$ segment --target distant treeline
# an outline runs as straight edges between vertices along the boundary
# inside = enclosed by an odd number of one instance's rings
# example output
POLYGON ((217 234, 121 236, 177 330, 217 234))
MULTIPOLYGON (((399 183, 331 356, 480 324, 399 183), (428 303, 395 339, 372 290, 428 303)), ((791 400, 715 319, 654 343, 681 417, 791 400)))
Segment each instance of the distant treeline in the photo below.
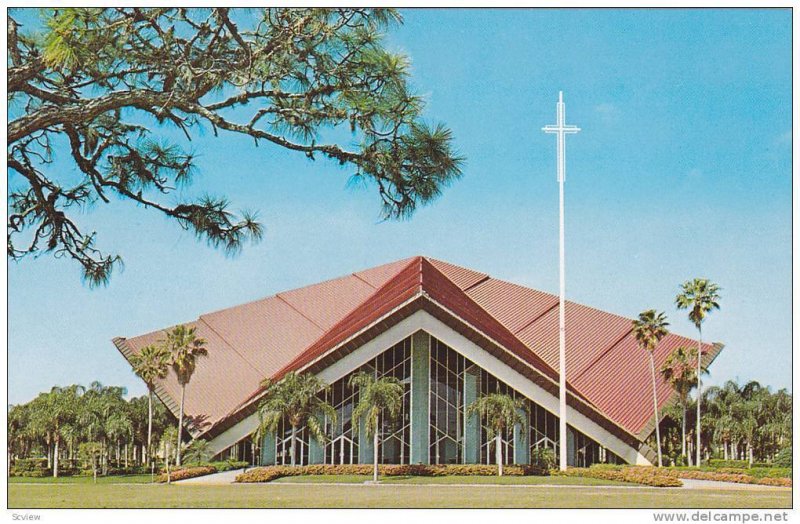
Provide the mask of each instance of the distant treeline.
MULTIPOLYGON (((11 406, 8 413, 8 450, 9 468, 28 467, 27 459, 46 459, 46 468, 58 474, 60 463, 63 473, 75 473, 71 470, 97 467, 102 474, 108 474, 110 470, 127 470, 147 464, 148 399, 146 395, 128 400, 124 398, 126 391, 124 387, 106 386, 94 381, 88 388, 80 385, 52 388, 49 392, 41 393, 30 402, 11 406)), ((175 419, 158 399, 153 400, 153 442, 158 443, 170 426, 174 434, 175 419)))
MULTIPOLYGON (((702 414, 702 432, 701 437, 704 459, 742 460, 751 463, 755 462, 774 463, 780 454, 791 465, 792 425, 792 394, 785 389, 774 392, 754 380, 743 384, 730 380, 721 385, 704 389, 701 400, 702 414)), ((680 465, 686 465, 694 455, 693 446, 695 441, 696 400, 689 397, 688 392, 682 401, 679 393, 678 402, 665 409, 661 424, 662 448, 666 457, 680 465), (682 443, 682 422, 686 416, 685 439, 682 443)), ((656 440, 651 436, 652 446, 656 440)))

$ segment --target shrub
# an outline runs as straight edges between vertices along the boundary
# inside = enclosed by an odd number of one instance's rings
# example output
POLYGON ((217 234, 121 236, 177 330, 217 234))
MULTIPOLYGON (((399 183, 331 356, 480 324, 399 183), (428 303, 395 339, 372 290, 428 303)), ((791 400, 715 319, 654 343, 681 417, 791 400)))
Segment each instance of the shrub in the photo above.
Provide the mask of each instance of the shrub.
POLYGON ((52 470, 47 467, 47 458, 25 458, 15 460, 13 466, 10 470, 10 476, 36 477, 43 477, 52 474, 52 470))
MULTIPOLYGON (((190 467, 174 470, 170 472, 170 477, 171 481, 178 481, 210 474, 218 472, 213 466, 200 466, 198 467, 190 467)), ((167 474, 163 473, 157 478, 157 482, 163 483, 167 481, 167 474)))
POLYGON ((579 468, 569 468, 565 471, 554 470, 550 473, 555 476, 568 476, 627 482, 656 487, 679 487, 683 484, 676 476, 668 474, 663 474, 666 470, 650 467, 599 465, 601 467, 579 468))
POLYGON ((688 459, 685 455, 681 454, 680 453, 673 461, 673 465, 676 466, 688 466, 688 459))
POLYGON ((779 451, 773 463, 774 466, 784 468, 792 468, 792 447, 787 447, 789 448, 784 448, 779 451))
POLYGON ((550 448, 544 447, 542 448, 535 448, 531 454, 531 464, 542 468, 546 470, 550 470, 556 466, 556 456, 554 450, 550 448))
MULTIPOLYGON (((284 477, 306 475, 371 475, 373 466, 368 464, 338 465, 328 465, 323 464, 303 466, 270 466, 254 468, 237 476, 236 482, 245 483, 269 482, 284 477)), ((379 474, 383 476, 491 476, 498 474, 496 466, 475 464, 468 465, 379 465, 379 474)), ((504 474, 514 476, 545 475, 548 471, 535 465, 509 465, 504 468, 504 474)))
MULTIPOLYGON (((716 470, 687 468, 668 468, 663 471, 667 474, 684 479, 706 480, 750 484, 755 484, 792 487, 792 479, 785 477, 766 477, 760 478, 751 474, 751 470, 746 470, 738 468, 721 468, 716 470)), ((760 468, 761 470, 770 468, 760 468)))
POLYGON ((249 462, 243 461, 236 461, 229 460, 225 461, 218 461, 205 463, 193 464, 188 465, 195 466, 211 466, 216 468, 218 472, 233 470, 238 469, 242 469, 250 466, 249 462))
MULTIPOLYGON (((707 466, 714 468, 736 468, 745 469, 750 468, 749 461, 745 460, 731 460, 711 459, 707 462, 707 466)), ((766 463, 762 462, 754 462, 752 467, 771 467, 771 464, 766 463)))

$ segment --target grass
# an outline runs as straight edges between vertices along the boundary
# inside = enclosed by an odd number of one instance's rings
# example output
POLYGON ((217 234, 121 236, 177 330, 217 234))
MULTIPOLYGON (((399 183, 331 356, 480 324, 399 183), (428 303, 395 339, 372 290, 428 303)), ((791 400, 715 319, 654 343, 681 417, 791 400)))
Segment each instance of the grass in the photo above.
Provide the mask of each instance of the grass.
MULTIPOLYGON (((595 486, 599 485, 634 486, 636 484, 590 478, 569 477, 533 476, 452 476, 434 477, 412 476, 381 476, 380 481, 385 484, 406 484, 410 485, 429 484, 439 484, 444 485, 453 484, 464 485, 468 484, 483 485, 570 485, 595 486)), ((372 476, 350 475, 305 475, 301 476, 282 477, 271 482, 274 483, 322 483, 345 484, 361 484, 372 480, 372 476)))
MULTIPOLYGON (((50 476, 46 477, 8 477, 8 484, 94 484, 94 480, 92 476, 69 476, 56 478, 50 476)), ((150 474, 138 474, 136 475, 124 475, 102 476, 97 476, 97 484, 144 484, 151 483, 152 478, 150 474)))
POLYGON ((674 489, 585 486, 563 487, 507 486, 439 486, 435 489, 411 484, 393 483, 375 486, 347 484, 323 486, 310 490, 306 486, 276 483, 241 485, 120 485, 73 483, 43 484, 12 484, 8 486, 8 507, 14 509, 53 508, 479 508, 536 508, 540 507, 599 508, 791 508, 791 489, 752 490, 674 489))

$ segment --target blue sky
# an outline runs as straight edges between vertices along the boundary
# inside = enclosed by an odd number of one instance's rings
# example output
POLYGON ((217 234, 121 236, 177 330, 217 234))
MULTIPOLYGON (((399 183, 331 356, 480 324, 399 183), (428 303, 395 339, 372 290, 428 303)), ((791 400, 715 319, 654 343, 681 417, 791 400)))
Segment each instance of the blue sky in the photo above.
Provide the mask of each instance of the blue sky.
POLYGON ((703 327, 706 338, 727 344, 712 368, 709 382, 756 379, 775 388, 791 387, 791 14, 789 10, 452 10, 403 10, 405 24, 388 33, 387 45, 412 57, 412 84, 427 100, 426 119, 447 122, 466 161, 463 178, 446 190, 441 198, 405 222, 380 222, 377 191, 347 187, 349 171, 322 159, 315 161, 263 144, 256 149, 246 137, 204 135, 193 142, 200 173, 192 190, 227 195, 237 207, 259 210, 266 237, 236 258, 226 258, 157 214, 121 201, 89 210, 78 219, 86 230, 97 230, 99 246, 122 254, 126 265, 107 288, 92 290, 81 284, 77 265, 47 256, 9 264, 9 403, 23 402, 55 384, 100 382, 128 387, 132 395, 146 391, 110 342, 113 336, 131 336, 195 318, 200 314, 411 255, 429 255, 549 292, 557 292, 557 193, 554 137, 539 130, 553 121, 558 90, 564 90, 568 122, 583 128, 567 145, 567 298, 630 317, 649 307, 667 311, 674 332, 694 336, 694 328, 672 304, 681 282, 692 277, 709 277, 722 287, 721 311, 714 312, 703 327))

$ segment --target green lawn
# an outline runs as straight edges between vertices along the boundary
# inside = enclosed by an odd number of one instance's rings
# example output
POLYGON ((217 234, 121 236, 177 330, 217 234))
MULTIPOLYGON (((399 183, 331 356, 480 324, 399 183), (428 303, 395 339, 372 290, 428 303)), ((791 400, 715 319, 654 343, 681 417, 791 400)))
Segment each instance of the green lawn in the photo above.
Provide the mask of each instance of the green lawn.
MULTIPOLYGON (((533 485, 573 485, 594 486, 601 485, 636 486, 630 483, 590 478, 547 476, 452 476, 434 477, 412 476, 382 476, 379 480, 385 484, 408 484, 412 485, 419 484, 472 484, 533 485)), ((305 475, 299 476, 282 477, 271 483, 324 483, 347 484, 361 484, 372 480, 372 476, 348 475, 305 475)))
MULTIPOLYGON (((7 481, 11 484, 94 484, 94 478, 90 476, 69 476, 56 478, 49 476, 47 477, 9 477, 7 481)), ((151 474, 140 474, 138 475, 124 475, 102 476, 97 476, 97 484, 145 484, 151 482, 151 474)))
POLYGON ((585 486, 542 487, 530 486, 479 486, 471 487, 442 485, 432 489, 427 486, 393 483, 374 486, 346 484, 331 486, 319 486, 312 490, 305 486, 276 483, 243 485, 121 485, 73 483, 51 484, 9 484, 8 507, 14 509, 57 508, 384 508, 448 508, 511 507, 638 508, 787 508, 791 507, 791 490, 702 490, 585 486))

